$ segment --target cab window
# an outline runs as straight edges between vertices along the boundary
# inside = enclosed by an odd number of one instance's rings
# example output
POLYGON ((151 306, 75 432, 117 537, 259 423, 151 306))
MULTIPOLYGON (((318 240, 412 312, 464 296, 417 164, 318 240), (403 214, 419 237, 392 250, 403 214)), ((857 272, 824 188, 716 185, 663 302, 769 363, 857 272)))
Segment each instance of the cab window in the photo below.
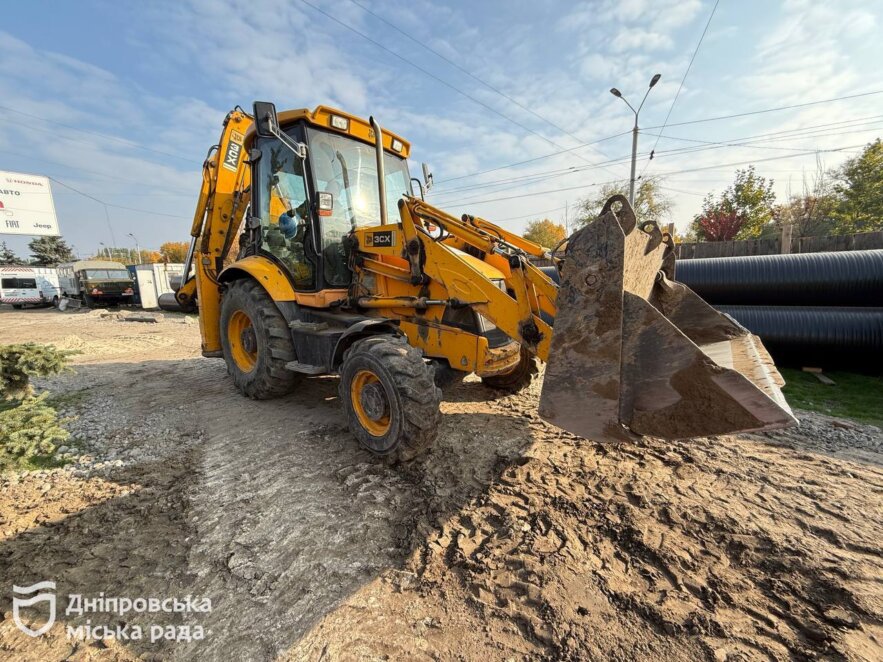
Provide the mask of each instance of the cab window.
MULTIPOLYGON (((318 192, 332 193, 333 207, 330 215, 321 217, 321 235, 325 280, 331 286, 347 286, 351 277, 341 240, 354 228, 381 224, 375 147, 349 137, 309 128, 307 133, 314 188, 318 192)), ((384 164, 388 219, 391 224, 399 221, 397 207, 398 201, 409 189, 410 180, 405 159, 384 152, 384 164)))
POLYGON ((276 257, 289 270, 296 288, 301 289, 314 289, 316 285, 314 265, 308 260, 305 249, 310 233, 310 212, 307 200, 306 182, 303 167, 303 161, 276 139, 262 139, 259 144, 261 155, 258 168, 260 193, 258 197, 260 208, 257 212, 261 222, 261 248, 276 257))

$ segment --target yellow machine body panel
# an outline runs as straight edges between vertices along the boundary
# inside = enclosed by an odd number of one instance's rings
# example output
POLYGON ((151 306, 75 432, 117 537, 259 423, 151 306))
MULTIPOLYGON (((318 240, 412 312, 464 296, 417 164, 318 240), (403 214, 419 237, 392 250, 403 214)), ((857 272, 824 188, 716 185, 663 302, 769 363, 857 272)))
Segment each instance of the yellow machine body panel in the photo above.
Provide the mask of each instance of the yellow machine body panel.
MULTIPOLYGON (((261 114, 260 142, 255 118, 238 108, 227 115, 219 144, 205 158, 202 186, 191 230, 192 241, 183 284, 174 296, 181 306, 198 304, 204 355, 223 355, 220 324, 226 288, 243 294, 240 278, 257 282, 286 319, 298 357, 285 368, 313 373, 336 371, 347 344, 372 333, 404 334, 426 363, 486 377, 505 376, 534 356, 548 363, 540 410, 542 417, 574 433, 602 441, 644 434, 670 438, 782 427, 796 422, 781 395, 782 380, 759 341, 673 279, 674 243, 655 226, 638 225, 627 200, 612 198, 599 217, 571 236, 565 256, 550 256, 541 246, 484 219, 466 215, 456 217, 411 194, 394 192, 398 210, 386 210, 384 164, 390 154, 399 177, 406 178, 410 143, 370 121, 327 106, 261 114), (280 176, 313 178, 302 202, 256 187, 261 171, 277 189, 280 176), (358 182, 376 182, 378 219, 357 217, 358 182), (552 259, 560 284, 535 265, 537 259, 552 259), (242 251, 233 264, 224 264, 238 232, 242 251), (270 236, 282 243, 284 257, 267 255, 270 236), (310 249, 310 264, 284 242, 300 242, 294 248, 310 249), (346 277, 320 271, 326 260, 346 277), (293 164, 265 171, 262 162, 293 164), (351 150, 355 162, 348 165, 340 150, 351 150), (300 267, 318 285, 308 288, 300 267), (373 145, 374 159, 366 156, 362 145, 373 145), (318 347, 327 353, 304 361, 318 347), (276 151, 262 157, 268 140, 276 151), (298 230, 279 238, 293 223, 298 230), (294 134, 306 136, 303 143, 294 143, 294 134)), ((226 327, 236 330, 240 366, 253 356, 253 329, 244 321, 226 327)), ((377 394, 372 382, 363 380, 363 391, 377 394)), ((360 404, 372 412, 370 397, 360 404)))

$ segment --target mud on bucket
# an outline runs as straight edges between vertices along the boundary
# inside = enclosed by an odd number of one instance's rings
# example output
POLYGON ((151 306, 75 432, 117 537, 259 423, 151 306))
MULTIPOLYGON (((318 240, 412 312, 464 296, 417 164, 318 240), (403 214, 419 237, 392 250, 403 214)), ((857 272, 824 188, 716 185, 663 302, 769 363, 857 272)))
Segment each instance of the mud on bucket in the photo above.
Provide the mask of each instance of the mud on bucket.
POLYGON ((714 310, 686 286, 673 281, 674 245, 652 222, 639 229, 633 211, 624 196, 615 196, 606 203, 598 219, 575 233, 568 242, 557 299, 557 309, 539 409, 542 418, 575 434, 599 441, 623 440, 643 435, 672 439, 786 427, 797 423, 780 390, 784 382, 759 339, 731 318, 714 310), (615 203, 622 205, 617 213, 612 209, 615 203))

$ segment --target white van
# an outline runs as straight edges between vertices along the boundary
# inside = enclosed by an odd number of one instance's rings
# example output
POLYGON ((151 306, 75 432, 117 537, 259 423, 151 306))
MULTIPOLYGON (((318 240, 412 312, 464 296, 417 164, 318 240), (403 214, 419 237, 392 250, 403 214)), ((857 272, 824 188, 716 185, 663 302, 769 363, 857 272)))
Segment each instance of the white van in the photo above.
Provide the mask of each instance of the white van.
POLYGON ((59 286, 56 268, 19 266, 0 266, 0 303, 10 304, 15 308, 19 309, 27 305, 51 305, 58 302, 59 295, 59 286))

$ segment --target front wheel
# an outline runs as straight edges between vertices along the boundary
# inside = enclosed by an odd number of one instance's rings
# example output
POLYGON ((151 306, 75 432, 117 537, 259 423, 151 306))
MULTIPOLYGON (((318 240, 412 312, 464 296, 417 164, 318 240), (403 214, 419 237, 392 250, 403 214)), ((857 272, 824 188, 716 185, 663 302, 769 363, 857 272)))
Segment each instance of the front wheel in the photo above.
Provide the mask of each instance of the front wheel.
POLYGON ((300 376, 286 368, 286 363, 297 360, 288 325, 273 300, 258 283, 249 279, 233 281, 222 295, 220 326, 222 350, 228 371, 240 392, 253 399, 269 399, 285 395, 291 391, 300 376))
POLYGON ((341 377, 339 393, 351 431, 363 447, 375 454, 390 458, 393 462, 411 460, 429 446, 437 437, 441 414, 439 410, 441 391, 434 383, 434 368, 425 362, 420 351, 409 345, 404 338, 389 336, 374 336, 357 341, 346 351, 340 371, 341 377))

